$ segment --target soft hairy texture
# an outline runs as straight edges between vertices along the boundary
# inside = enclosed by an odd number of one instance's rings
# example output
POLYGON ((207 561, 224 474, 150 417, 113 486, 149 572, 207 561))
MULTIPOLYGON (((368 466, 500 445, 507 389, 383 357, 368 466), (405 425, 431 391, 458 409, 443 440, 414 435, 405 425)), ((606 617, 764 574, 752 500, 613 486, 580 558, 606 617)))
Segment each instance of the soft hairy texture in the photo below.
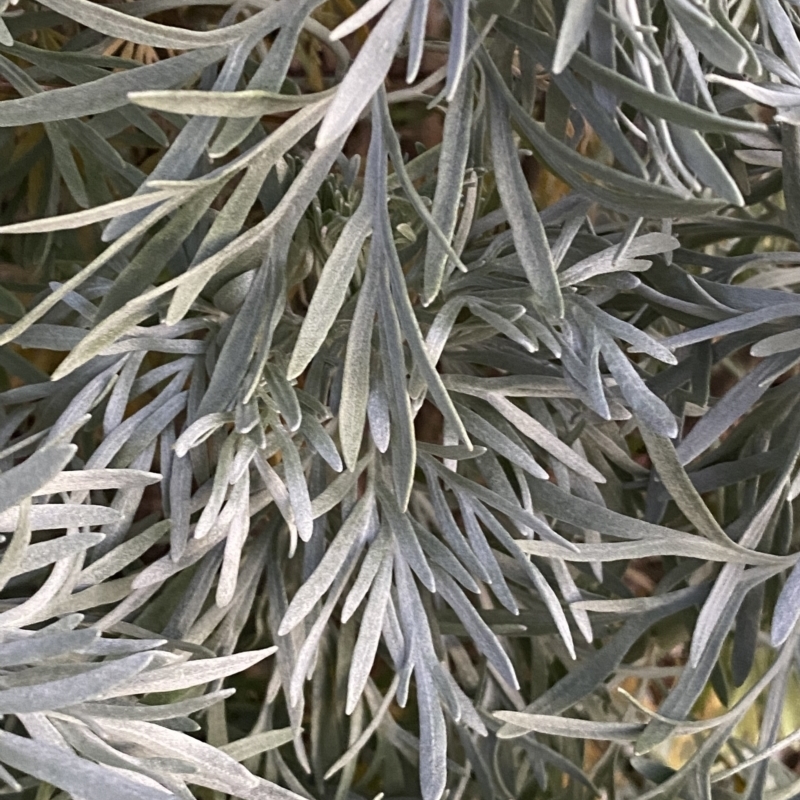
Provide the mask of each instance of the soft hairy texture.
POLYGON ((0 780, 8 797, 124 800, 419 797, 424 798, 730 798, 787 800, 800 792, 797 776, 778 756, 798 735, 799 544, 793 514, 800 488, 800 253, 800 10, 793 0, 244 0, 0 1, 0 589, 0 780), (410 118, 443 117, 439 144, 424 149, 402 134, 410 118))

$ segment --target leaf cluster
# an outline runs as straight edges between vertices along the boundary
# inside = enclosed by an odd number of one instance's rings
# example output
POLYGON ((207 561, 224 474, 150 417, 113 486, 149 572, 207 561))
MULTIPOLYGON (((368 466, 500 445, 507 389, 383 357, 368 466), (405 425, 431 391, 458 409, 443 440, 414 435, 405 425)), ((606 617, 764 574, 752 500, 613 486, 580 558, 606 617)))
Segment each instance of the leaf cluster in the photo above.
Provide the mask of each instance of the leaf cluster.
POLYGON ((586 798, 791 798, 800 782, 777 755, 797 739, 797 661, 800 573, 793 506, 800 492, 800 301, 793 288, 800 282, 800 16, 790 0, 440 1, 447 26, 432 36, 430 0, 248 0, 0 1, 0 315, 0 624, 0 780, 14 797, 152 800, 230 795, 241 798, 586 798), (414 149, 399 121, 412 113, 441 121, 440 142, 414 149))

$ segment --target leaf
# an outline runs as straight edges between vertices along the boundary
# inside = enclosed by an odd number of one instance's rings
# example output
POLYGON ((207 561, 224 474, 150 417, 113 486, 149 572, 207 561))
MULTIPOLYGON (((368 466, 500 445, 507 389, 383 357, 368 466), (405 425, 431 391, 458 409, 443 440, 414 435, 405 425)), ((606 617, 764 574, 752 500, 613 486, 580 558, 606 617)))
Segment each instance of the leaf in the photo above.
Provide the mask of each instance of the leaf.
POLYGON ((109 691, 139 674, 150 664, 153 656, 149 653, 142 653, 105 664, 72 677, 38 683, 32 686, 22 686, 0 690, 0 713, 7 714, 29 713, 41 711, 51 711, 103 696, 109 691))
POLYGON ((408 516, 399 509, 396 499, 388 488, 378 483, 376 487, 376 494, 380 503, 381 511, 397 541, 399 554, 429 591, 436 592, 435 577, 428 563, 408 516))
POLYGON ((148 694, 174 691, 204 685, 228 676, 241 672, 258 663, 275 652, 276 648, 272 647, 265 649, 214 658, 201 659, 162 667, 150 670, 129 681, 118 689, 104 692, 101 699, 138 694, 148 694))
POLYGON ((533 458, 528 452, 513 442, 499 430, 480 416, 465 407, 457 407, 460 414, 465 423, 474 435, 491 446, 494 452, 507 458, 535 477, 546 480, 549 478, 548 474, 533 458))
POLYGON ((100 543, 105 537, 103 533, 77 532, 64 537, 34 544, 28 546, 17 568, 19 574, 32 571, 47 565, 83 552, 100 543))
POLYGON ((270 281, 270 273, 279 269, 275 264, 268 260, 258 269, 244 303, 236 316, 223 346, 217 363, 197 412, 198 417, 228 411, 238 393, 256 348, 267 334, 269 320, 267 312, 267 287, 270 281))
POLYGON ((469 16, 470 4, 469 0, 454 0, 452 7, 451 18, 450 47, 447 66, 447 78, 445 90, 448 101, 452 100, 458 87, 467 63, 468 54, 467 48, 470 23, 469 16))
MULTIPOLYGON (((393 303, 386 302, 387 312, 392 305, 400 327, 414 360, 414 364, 438 408, 444 417, 468 447, 472 447, 463 425, 443 384, 422 335, 417 318, 409 298, 402 265, 392 239, 391 225, 386 204, 380 203, 375 230, 375 247, 379 249, 378 253, 388 265, 388 277, 393 303)), ((386 184, 382 180, 378 183, 377 195, 383 197, 386 184)), ((399 392, 396 391, 395 402, 399 401, 399 392)), ((404 393, 408 399, 409 391, 405 388, 404 393)), ((399 364, 401 359, 395 357, 395 362, 399 364)), ((380 131, 377 122, 374 129, 380 131)))
MULTIPOLYGON (((219 790, 226 786, 232 795, 248 794, 260 784, 259 779, 219 749, 184 734, 153 723, 131 720, 118 721, 106 719, 98 726, 104 738, 112 742, 119 741, 125 745, 132 743, 145 748, 155 755, 173 757, 195 768, 188 777, 191 782, 219 790)), ((265 796, 288 800, 298 796, 274 786, 274 794, 265 796)))
POLYGON ((37 452, 23 463, 0 474, 0 512, 4 512, 21 501, 31 496, 56 477, 72 459, 77 451, 76 445, 54 445, 37 452))
POLYGON ((261 90, 217 91, 185 90, 133 91, 128 94, 129 101, 142 107, 179 114, 200 115, 232 119, 238 119, 292 112, 327 100, 335 94, 335 89, 303 95, 288 95, 261 90))
POLYGON ((290 383, 276 371, 267 366, 265 375, 271 396, 275 403, 279 412, 286 422, 290 432, 295 432, 300 428, 303 416, 297 396, 290 383))
MULTIPOLYGON (((597 531, 605 535, 633 540, 642 540, 641 544, 646 547, 657 547, 660 543, 664 546, 687 547, 691 550, 704 548, 704 552, 717 554, 720 560, 738 560, 745 557, 748 563, 780 564, 780 557, 751 550, 712 543, 695 536, 626 516, 568 493, 548 482, 531 482, 530 487, 533 500, 540 512, 555 517, 578 527, 597 531), (679 544, 685 537, 689 538, 689 544, 679 544), (724 551, 728 553, 726 559, 721 558, 724 551)), ((586 544, 581 546, 582 551, 595 545, 586 544)), ((561 552, 560 557, 569 558, 566 552, 561 552)), ((600 547, 611 548, 613 544, 609 543, 600 547)))
POLYGON ((305 414, 300 428, 301 432, 311 446, 335 472, 342 472, 344 465, 334 442, 332 438, 321 424, 309 414, 305 414))
POLYGON ((437 589, 456 613, 470 635, 475 645, 511 687, 517 689, 519 685, 513 665, 494 634, 482 620, 461 590, 457 587, 449 576, 440 573, 437 583, 437 589))
POLYGON ((116 279, 113 286, 103 299, 97 312, 98 319, 104 319, 143 293, 156 280, 166 264, 180 251, 189 236, 207 213, 217 194, 217 187, 205 187, 192 195, 174 215, 170 221, 160 230, 141 248, 116 279))
POLYGON ((755 83, 715 75, 708 78, 711 82, 724 84, 739 91, 743 94, 762 104, 788 111, 786 117, 787 121, 792 108, 800 105, 800 91, 795 87, 778 83, 755 83))
POLYGON ((13 46, 14 40, 4 21, 0 17, 0 44, 8 46, 13 46))
POLYGON ((227 412, 214 412, 202 416, 190 424, 180 435, 173 446, 177 458, 183 458, 193 449, 201 444, 223 426, 232 422, 232 415, 227 412))
MULTIPOLYGON (((140 222, 106 249, 90 263, 43 300, 23 318, 0 334, 0 345, 13 341, 69 294, 137 239, 152 225, 175 209, 180 203, 180 198, 164 203, 149 214, 140 222)), ((127 320, 130 316, 135 316, 135 312, 129 308, 120 310, 120 316, 127 320)), ((120 323, 113 316, 106 321, 109 327, 120 323)), ((148 308, 147 302, 143 307, 148 308)))
MULTIPOLYGON (((118 521, 120 517, 119 513, 115 509, 97 505, 37 505, 32 507, 30 511, 30 526, 32 530, 50 530, 110 524, 118 521)), ((0 514, 0 532, 10 532, 15 529, 19 516, 18 508, 10 508, 0 514)))
POLYGON ((695 541, 679 536, 674 536, 665 541, 651 541, 647 540, 596 544, 583 544, 578 546, 575 552, 563 552, 564 548, 550 542, 530 541, 519 541, 518 546, 524 551, 541 556, 556 557, 568 561, 590 562, 595 561, 619 561, 651 557, 658 554, 680 556, 691 552, 692 556, 706 560, 743 565, 774 563, 757 552, 751 551, 752 555, 742 554, 695 536, 695 541))
POLYGON ((688 463, 704 451, 759 400, 768 389, 768 383, 764 380, 776 367, 776 361, 785 358, 790 365, 794 359, 794 354, 779 354, 765 359, 743 378, 717 403, 702 417, 675 449, 682 464, 688 463))
POLYGON ((483 503, 496 509, 507 516, 518 525, 535 530, 537 533, 555 543, 557 548, 569 549, 577 551, 576 547, 554 531, 543 521, 519 506, 485 487, 448 470, 430 457, 424 456, 425 462, 433 467, 446 484, 450 485, 455 489, 461 489, 466 495, 472 495, 483 503))
POLYGON ((264 752, 268 752, 292 741, 296 737, 291 727, 263 732, 239 739, 220 748, 225 754, 241 762, 260 754, 264 752))
POLYGON ((660 710, 660 716, 651 720, 635 745, 639 753, 647 753, 672 733, 680 720, 686 716, 706 685, 713 670, 718 661, 722 646, 732 626, 743 599, 747 592, 776 573, 775 567, 763 567, 748 570, 727 603, 723 606, 702 654, 695 665, 688 664, 682 672, 672 691, 663 703, 660 710))
POLYGON ((245 470, 242 476, 235 484, 228 501, 231 508, 232 521, 225 542, 222 565, 220 570, 215 599, 218 607, 223 608, 229 605, 234 599, 240 572, 242 553, 247 537, 250 532, 248 502, 250 491, 249 471, 245 470))
POLYGON ((34 496, 84 490, 97 490, 124 489, 147 486, 159 482, 162 478, 161 474, 132 469, 85 469, 62 472, 32 493, 34 496))
POLYGON ((71 712, 78 714, 84 713, 97 718, 122 719, 130 719, 150 721, 173 719, 205 709, 235 693, 235 689, 228 689, 191 698, 176 701, 163 705, 150 705, 146 704, 128 705, 113 703, 92 702, 85 705, 80 705, 70 708, 71 712))
POLYGON ((424 442, 417 442, 418 450, 444 459, 461 460, 467 460, 479 457, 487 452, 487 448, 475 446, 470 450, 464 446, 454 445, 440 445, 424 442))
POLYGON ((134 196, 77 212, 19 223, 0 226, 0 234, 43 233, 47 232, 74 229, 116 217, 120 214, 151 207, 175 196, 176 192, 168 190, 162 190, 134 196))
POLYGON ((447 777, 446 758, 446 734, 445 719, 430 677, 424 668, 418 668, 416 672, 417 684, 417 703, 419 711, 420 739, 420 782, 423 800, 435 800, 443 795, 447 777))
POLYGON ((740 314, 733 317, 672 336, 665 340, 665 344, 673 350, 719 337, 747 330, 771 321, 800 315, 800 308, 792 303, 779 303, 765 308, 740 314))
POLYGON ((333 40, 339 40, 353 33, 382 11, 392 0, 368 0, 363 5, 352 13, 330 33, 333 40))
MULTIPOLYGON (((247 90, 263 90, 277 93, 281 90, 298 47, 299 38, 303 28, 310 31, 331 50, 337 61, 337 76, 350 65, 350 57, 345 47, 333 42, 327 30, 310 15, 320 4, 320 0, 303 0, 287 8, 279 32, 275 37, 269 50, 262 58, 246 86, 247 90)), ((259 122, 255 116, 240 120, 227 119, 212 144, 209 152, 212 158, 219 158, 231 152, 235 147, 243 142, 259 122)))
POLYGON ((369 394, 370 360, 374 322, 380 287, 372 249, 367 264, 365 279, 360 290, 347 342, 344 365, 339 413, 340 417, 339 426, 343 459, 348 469, 352 471, 358 460, 366 417, 369 394))
POLYGON ((101 6, 87 0, 46 0, 43 5, 105 35, 152 46, 177 49, 208 48, 234 44, 245 36, 263 28, 270 23, 279 28, 280 13, 276 14, 274 9, 265 10, 241 23, 211 31, 192 31, 143 20, 118 10, 101 6))
POLYGON ((641 427, 641 435, 645 442, 648 452, 662 482, 678 506, 699 532, 711 541, 739 550, 746 550, 731 540, 715 519, 693 485, 689 477, 681 465, 674 447, 668 439, 653 434, 647 428, 641 427))
POLYGON ((538 568, 524 554, 519 542, 513 538, 497 520, 479 503, 470 503, 460 494, 460 503, 472 506, 480 518, 503 545, 513 556, 518 565, 522 568, 524 582, 533 586, 541 597, 571 657, 575 657, 574 644, 568 622, 555 593, 538 568))
POLYGON ((782 589, 775 605, 770 635, 773 646, 778 647, 786 641, 794 628, 800 615, 800 568, 795 565, 782 589))
POLYGON ((345 624, 352 616, 370 589, 375 578, 391 546, 391 538, 383 527, 378 535, 372 542, 362 563, 358 576, 346 598, 342 610, 342 620, 345 624))
MULTIPOLYGON (((412 525, 419 539, 421 547, 429 558, 431 563, 436 565, 453 578, 467 590, 476 594, 480 593, 480 587, 471 573, 463 566, 459 558, 467 564, 471 571, 475 571, 476 561, 469 548, 465 544, 460 534, 455 537, 448 535, 444 538, 453 547, 452 551, 440 541, 428 530, 412 520, 412 525), (460 547, 453 546, 453 541, 460 542, 460 547)), ((483 575, 483 570, 479 571, 483 575)))
POLYGON ((406 377, 407 372, 402 344, 400 328, 395 308, 391 300, 388 282, 384 279, 379 292, 378 316, 380 327, 381 352, 384 358, 384 365, 389 381, 389 403, 393 434, 391 460, 393 481, 395 493, 401 512, 405 512, 410 498, 416 462, 416 439, 413 422, 413 416, 406 377))
POLYGON ((16 522, 13 531, 13 537, 6 547, 0 562, 0 587, 4 587, 13 576, 17 574, 31 541, 32 535, 30 520, 31 500, 26 500, 21 502, 16 522))
POLYGON ((170 525, 169 519, 155 524, 119 545, 83 570, 78 580, 78 586, 90 586, 101 583, 117 573, 143 555, 169 531, 170 525))
POLYGON ((718 196, 739 207, 743 206, 745 201, 737 185, 726 168, 704 139, 697 131, 673 126, 671 132, 672 138, 676 148, 689 168, 703 184, 707 186, 718 196))
POLYGON ((286 375, 290 380, 300 376, 323 344, 344 302, 348 286, 358 262, 357 257, 371 229, 371 208, 369 202, 362 201, 354 215, 350 217, 325 265, 303 321, 286 375))
POLYGON ((782 123, 781 128, 782 161, 784 176, 783 184, 786 201, 786 212, 787 222, 796 239, 800 236, 800 130, 796 124, 782 123))
MULTIPOLYGON (((608 89, 639 111, 697 131, 708 133, 715 132, 719 133, 754 132, 763 131, 762 125, 751 121, 721 116, 654 92, 620 73, 596 62, 579 52, 575 52, 570 63, 572 69, 596 84, 608 89)), ((518 22, 512 24, 504 19, 499 19, 496 28, 522 47, 536 46, 549 55, 553 47, 552 40, 544 34, 518 22)))
MULTIPOLYGON (((325 165, 330 154, 324 150, 312 156, 300 175, 308 180, 296 180, 291 186, 270 215, 264 220, 228 242, 218 249, 210 248, 211 252, 201 250, 196 261, 185 274, 164 285, 176 289, 167 314, 167 324, 174 324, 185 316, 206 284, 227 265, 274 232, 281 222, 283 217, 310 187, 315 191, 319 184, 314 184, 316 170, 325 165)), ((318 123, 324 107, 310 106, 296 114, 263 143, 263 148, 259 148, 251 157, 263 159, 263 163, 274 164, 306 133, 318 123)), ((234 160, 232 167, 222 169, 217 177, 221 180, 229 176, 229 170, 235 173, 240 163, 234 160)), ((165 292, 163 285, 154 292, 165 292)))
POLYGON ((292 599, 278 629, 278 635, 283 636, 288 633, 306 617, 313 607, 332 584, 349 553, 366 531, 374 511, 374 497, 370 492, 360 498, 329 546, 314 572, 303 584, 292 599))
POLYGON ((545 450, 577 473, 584 476, 597 483, 606 483, 605 477, 573 450, 565 445, 553 434, 544 427, 540 422, 524 412, 505 398, 491 394, 487 396, 487 401, 522 433, 534 441, 545 450))
MULTIPOLYGON (((128 101, 128 93, 133 90, 158 89, 183 83, 197 75, 202 69, 220 60, 227 53, 222 47, 209 47, 179 55, 153 64, 122 72, 113 73, 97 80, 79 85, 36 94, 25 98, 4 101, 0 110, 0 127, 13 127, 82 117, 99 114, 124 106, 128 101)), ((93 8, 103 8, 85 0, 75 0, 93 8)), ((65 0, 48 0, 52 3, 65 3, 65 0)))
MULTIPOLYGON (((467 270, 462 263, 460 258, 451 245, 450 238, 441 231, 428 210, 427 205, 417 191, 405 167, 405 162, 396 133, 394 131, 385 92, 380 92, 380 101, 377 105, 381 120, 381 125, 388 154, 395 169, 394 175, 420 218, 425 222, 429 232, 444 248, 448 256, 462 272, 467 270)), ((392 229, 388 223, 378 227, 377 234, 384 228, 387 232, 392 229)), ((391 243, 391 237, 387 236, 386 241, 391 243)), ((385 180, 380 184, 385 186, 385 180)))
POLYGON ((412 4, 412 0, 392 0, 392 3, 375 26, 340 85, 317 135, 316 144, 319 149, 332 143, 353 127, 362 112, 383 83, 403 34, 412 4))
POLYGON ((500 197, 508 217, 518 255, 533 290, 533 302, 545 312, 557 318, 563 317, 564 307, 547 238, 540 218, 534 204, 520 164, 508 118, 508 109, 500 99, 490 94, 490 114, 493 163, 500 197))
POLYGON ((423 463, 425 473, 436 524, 446 543, 452 551, 451 553, 429 534, 423 526, 411 522, 420 535, 420 542, 432 556, 437 555, 437 551, 442 551, 446 560, 436 557, 437 562, 472 591, 479 591, 474 579, 487 581, 489 576, 484 567, 464 538, 457 524, 453 513, 433 471, 423 463), (467 575, 462 577, 464 570, 453 557, 453 553, 464 564, 468 571, 467 575), (436 551, 433 551, 434 541, 436 545, 436 551), (452 568, 448 562, 455 562, 452 568))
POLYGON ((602 333, 600 347, 605 360, 623 395, 642 422, 656 433, 667 438, 676 437, 678 430, 674 416, 664 402, 650 391, 633 367, 608 336, 602 333))
POLYGON ((715 630, 723 615, 724 610, 734 603, 738 609, 745 596, 741 586, 744 575, 744 566, 737 564, 726 564, 720 572, 698 616, 692 638, 689 663, 693 667, 697 667, 709 642, 713 637, 715 630))
POLYGON ((304 470, 299 455, 293 442, 280 425, 273 424, 273 428, 281 446, 285 465, 284 474, 289 499, 298 533, 303 541, 307 541, 313 533, 313 512, 304 470))
MULTIPOLYGON (((668 253, 679 247, 681 243, 673 236, 662 233, 654 232, 636 237, 623 248, 619 245, 613 248, 608 248, 581 260, 559 274, 559 279, 562 285, 570 285, 580 282, 596 275, 614 271, 618 269, 633 270, 637 259, 643 256, 668 253)), ((582 298, 579 296, 575 298, 579 303, 582 298)), ((588 311, 588 306, 581 305, 588 311)))
POLYGON ((2 654, 0 654, 0 666, 5 667, 27 664, 32 664, 68 653, 76 653, 85 652, 100 636, 100 631, 89 629, 84 630, 49 633, 47 635, 33 636, 3 643, 2 654))
MULTIPOLYGON (((456 228, 459 206, 469 154, 469 139, 473 116, 473 99, 474 83, 472 70, 468 69, 458 86, 445 118, 441 150, 431 213, 435 225, 444 235, 448 241, 452 241, 456 228)), ((423 304, 428 306, 440 291, 447 270, 448 258, 442 243, 435 237, 429 235, 425 254, 423 304)))
POLYGON ((0 761, 62 789, 68 793, 90 800, 106 800, 110 792, 122 800, 166 800, 173 795, 127 777, 108 767, 98 765, 77 756, 67 749, 43 742, 29 739, 6 732, 0 732, 0 761))
POLYGON ((771 29, 781 46, 786 60, 796 74, 800 72, 800 45, 790 17, 776 0, 764 0, 763 7, 763 12, 768 20, 771 29))
POLYGON ((750 351, 751 355, 758 357, 765 357, 781 353, 800 349, 800 338, 797 331, 788 331, 764 338, 753 346, 750 351))
POLYGON ((307 676, 311 671, 320 647, 321 639, 336 604, 354 568, 359 551, 351 552, 344 565, 333 580, 330 593, 314 622, 311 626, 295 661, 289 683, 289 699, 294 707, 302 703, 302 694, 303 684, 307 676))
POLYGON ((321 517, 339 504, 347 493, 353 489, 363 471, 371 460, 369 455, 360 460, 353 471, 344 472, 330 483, 327 488, 312 500, 312 514, 314 519, 321 517))
POLYGON ((545 734, 575 738, 614 741, 632 741, 642 732, 644 725, 640 723, 610 722, 599 722, 561 717, 506 711, 498 711, 493 714, 499 719, 514 726, 513 732, 498 732, 499 738, 509 738, 533 731, 545 734))
POLYGON ((474 511, 468 500, 460 495, 458 495, 459 504, 464 522, 464 526, 469 543, 476 556, 481 567, 481 571, 486 575, 485 581, 491 585, 491 589, 505 608, 515 615, 519 613, 518 606, 508 587, 497 560, 478 522, 474 511))
POLYGON ((557 75, 565 69, 588 31, 594 17, 594 3, 590 0, 568 0, 565 10, 553 58, 552 72, 557 75))
POLYGON ((618 668, 627 653, 639 637, 655 623, 695 604, 704 598, 708 590, 708 586, 698 586, 673 593, 657 607, 627 617, 622 627, 600 650, 593 653, 593 658, 582 662, 569 674, 527 707, 526 711, 544 714, 559 714, 572 706, 594 689, 599 681, 604 680, 618 668))
POLYGON ((347 697, 345 713, 351 714, 360 698, 370 674, 381 635, 383 620, 391 588, 393 554, 389 549, 383 557, 369 593, 369 598, 362 617, 359 632, 352 655, 347 687, 347 697))

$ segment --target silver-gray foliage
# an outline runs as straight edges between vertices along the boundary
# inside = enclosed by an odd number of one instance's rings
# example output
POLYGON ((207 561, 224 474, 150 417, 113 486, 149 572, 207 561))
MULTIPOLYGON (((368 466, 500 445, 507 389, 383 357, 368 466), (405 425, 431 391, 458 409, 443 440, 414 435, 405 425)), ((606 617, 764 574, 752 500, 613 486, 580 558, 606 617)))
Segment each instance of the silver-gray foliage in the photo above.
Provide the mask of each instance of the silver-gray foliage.
POLYGON ((442 0, 452 30, 448 42, 425 39, 429 0, 389 0, 323 5, 322 0, 132 0, 0 1, 0 223, 1 258, 34 269, 32 282, 2 287, 0 430, 0 715, 0 780, 12 796, 150 799, 228 794, 240 798, 530 798, 651 797, 787 799, 800 792, 796 777, 777 760, 782 710, 796 681, 800 582, 793 504, 800 493, 800 302, 792 291, 800 281, 800 8, 789 0, 442 0), (399 110, 422 104, 445 117, 441 144, 408 157, 395 122, 399 110), (320 92, 288 76, 298 47, 324 49, 334 67, 320 92), (694 736, 693 756, 678 770, 664 763, 665 744, 678 735, 694 736), (565 192, 542 209, 530 191, 531 164, 565 192), (366 160, 342 154, 359 119, 371 125, 366 160), (726 709, 713 719, 694 719, 695 702, 711 686, 726 709), (635 592, 625 574, 658 558, 649 592, 635 592), (105 54, 116 38, 146 49, 153 63, 105 54), (29 348, 60 354, 51 375, 24 357, 29 348), (434 76, 420 73, 425 52, 448 53, 434 76), (333 31, 324 24, 333 5, 356 10, 333 31), (751 741, 736 726, 752 708, 760 733, 751 741), (393 64, 404 59, 408 86, 385 81, 393 64), (37 202, 20 200, 43 163, 37 202), (607 741, 603 755, 589 761, 584 740, 607 741), (367 30, 358 49, 341 40, 367 30), (143 170, 141 148, 158 153, 143 170))

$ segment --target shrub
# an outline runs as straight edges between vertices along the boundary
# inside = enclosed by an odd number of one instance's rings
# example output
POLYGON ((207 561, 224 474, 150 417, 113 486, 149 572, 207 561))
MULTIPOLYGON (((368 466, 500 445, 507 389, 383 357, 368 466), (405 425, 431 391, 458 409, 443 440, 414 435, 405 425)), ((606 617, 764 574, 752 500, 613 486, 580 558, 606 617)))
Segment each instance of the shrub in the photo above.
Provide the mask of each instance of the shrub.
POLYGON ((800 590, 793 506, 800 491, 800 306, 792 289, 800 280, 800 49, 797 6, 785 0, 698 1, 484 0, 329 0, 132 0, 3 0, 0 4, 0 166, 2 286, 0 290, 0 529, 8 534, 0 562, 0 777, 14 797, 149 800, 173 797, 452 798, 792 798, 800 792, 790 761, 777 756, 800 731, 796 659, 800 590))

